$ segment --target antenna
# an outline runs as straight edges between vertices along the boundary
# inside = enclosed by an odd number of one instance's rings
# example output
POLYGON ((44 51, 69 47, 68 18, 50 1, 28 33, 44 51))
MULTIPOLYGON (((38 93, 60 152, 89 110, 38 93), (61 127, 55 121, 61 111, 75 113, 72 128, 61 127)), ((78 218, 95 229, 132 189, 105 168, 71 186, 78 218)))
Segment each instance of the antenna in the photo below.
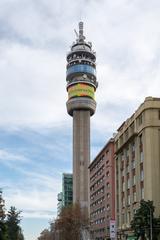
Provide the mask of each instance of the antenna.
POLYGON ((79 22, 79 36, 83 36, 83 22, 81 22, 83 21, 79 22))
POLYGON ((74 28, 75 35, 76 33, 77 38, 79 38, 79 36, 76 30, 74 28))
POLYGON ((79 23, 79 39, 80 41, 84 41, 85 38, 83 34, 83 22, 81 20, 79 23))

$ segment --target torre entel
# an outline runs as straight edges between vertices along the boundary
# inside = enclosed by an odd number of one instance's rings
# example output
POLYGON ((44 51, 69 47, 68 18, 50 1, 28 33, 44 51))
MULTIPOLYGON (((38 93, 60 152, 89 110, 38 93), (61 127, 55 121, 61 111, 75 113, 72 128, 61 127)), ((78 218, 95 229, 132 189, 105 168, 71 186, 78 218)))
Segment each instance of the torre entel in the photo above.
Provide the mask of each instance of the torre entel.
POLYGON ((79 203, 82 208, 84 207, 88 208, 89 200, 89 169, 88 169, 90 162, 90 118, 95 112, 96 107, 95 94, 96 89, 98 85, 96 77, 96 53, 92 50, 92 46, 91 42, 86 42, 83 33, 83 22, 79 22, 79 33, 76 32, 77 37, 76 42, 73 43, 69 52, 67 55, 67 64, 66 79, 67 83, 68 101, 66 102, 68 114, 73 117, 73 203, 79 203))

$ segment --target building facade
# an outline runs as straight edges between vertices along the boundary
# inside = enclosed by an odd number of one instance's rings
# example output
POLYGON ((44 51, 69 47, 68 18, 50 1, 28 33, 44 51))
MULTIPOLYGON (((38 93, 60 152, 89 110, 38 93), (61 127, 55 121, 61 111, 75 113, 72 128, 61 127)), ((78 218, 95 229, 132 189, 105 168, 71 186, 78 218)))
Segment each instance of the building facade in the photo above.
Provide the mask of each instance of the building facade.
POLYGON ((73 202, 73 175, 69 173, 63 173, 62 178, 62 192, 61 192, 57 194, 57 202, 58 200, 57 207, 57 215, 59 215, 63 207, 66 207, 72 204, 73 202))
POLYGON ((109 232, 110 224, 110 220, 115 220, 115 175, 114 152, 114 140, 112 137, 92 162, 89 167, 90 173, 90 209, 91 231, 91 239, 96 240, 102 240, 106 239, 110 237, 109 232))
POLYGON ((120 233, 124 232, 128 235, 130 235, 130 223, 136 210, 139 206, 139 204, 142 199, 146 200, 152 200, 155 207, 155 215, 158 217, 160 213, 160 193, 159 189, 160 183, 160 98, 147 97, 134 114, 119 127, 117 135, 115 136, 116 182, 116 216, 118 231, 120 233))
POLYGON ((63 207, 67 207, 67 206, 72 204, 73 202, 73 175, 68 173, 63 173, 62 180, 62 203, 63 207))
POLYGON ((67 106, 67 113, 73 117, 73 203, 79 203, 82 208, 88 208, 89 200, 89 173, 88 169, 90 162, 90 118, 95 112, 96 106, 96 102, 94 98, 94 94, 98 85, 96 79, 96 57, 95 53, 92 49, 92 45, 91 42, 86 42, 83 33, 83 22, 79 22, 79 34, 76 32, 77 37, 76 42, 73 43, 69 52, 67 55, 67 69, 66 76, 68 97, 67 106))

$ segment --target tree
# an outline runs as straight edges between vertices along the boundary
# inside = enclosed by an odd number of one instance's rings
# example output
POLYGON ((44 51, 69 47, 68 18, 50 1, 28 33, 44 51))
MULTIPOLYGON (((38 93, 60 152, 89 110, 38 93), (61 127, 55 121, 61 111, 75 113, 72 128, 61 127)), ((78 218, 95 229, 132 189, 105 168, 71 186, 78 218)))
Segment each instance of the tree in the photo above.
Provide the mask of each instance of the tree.
POLYGON ((6 240, 7 228, 6 230, 5 217, 6 217, 5 212, 5 202, 2 196, 2 191, 0 188, 0 239, 2 240, 6 240))
POLYGON ((49 229, 45 229, 41 232, 39 238, 38 236, 38 240, 55 240, 56 239, 55 236, 55 221, 51 221, 50 224, 49 229))
POLYGON ((141 237, 142 240, 145 239, 145 235, 146 236, 151 239, 151 234, 153 239, 153 240, 155 239, 156 240, 160 232, 160 218, 154 218, 154 212, 155 208, 153 205, 153 201, 147 200, 149 201, 144 201, 143 199, 140 203, 140 207, 136 212, 132 221, 131 222, 131 227, 134 231, 137 238, 141 237))
POLYGON ((83 207, 83 210, 81 209, 79 204, 74 204, 63 208, 57 219, 51 222, 50 221, 50 225, 49 229, 44 229, 41 233, 38 239, 39 240, 56 240, 54 239, 63 240, 72 240, 70 239, 77 240, 84 239, 88 239, 88 228, 89 224, 88 213, 83 207))
POLYGON ((82 210, 78 204, 74 204, 76 205, 71 205, 67 207, 63 208, 60 214, 58 219, 56 220, 55 225, 56 234, 58 234, 60 240, 64 240, 62 239, 68 240, 72 239, 79 240, 81 239, 81 233, 84 232, 82 233, 86 232, 83 230, 87 229, 89 222, 87 214, 84 209, 82 210))
POLYGON ((51 239, 51 235, 49 230, 47 229, 44 229, 41 233, 39 238, 38 236, 38 240, 50 240, 51 239))
POLYGON ((21 211, 17 211, 17 209, 15 207, 11 206, 9 212, 8 210, 6 224, 7 226, 8 240, 22 240, 24 239, 20 225, 19 225, 21 220, 21 216, 20 218, 21 211))
POLYGON ((50 224, 49 229, 45 229, 40 233, 40 237, 38 237, 38 240, 55 240, 56 239, 55 234, 55 221, 51 221, 50 224))
POLYGON ((55 220, 54 220, 50 222, 50 239, 48 240, 55 240, 56 239, 56 235, 55 224, 55 220))

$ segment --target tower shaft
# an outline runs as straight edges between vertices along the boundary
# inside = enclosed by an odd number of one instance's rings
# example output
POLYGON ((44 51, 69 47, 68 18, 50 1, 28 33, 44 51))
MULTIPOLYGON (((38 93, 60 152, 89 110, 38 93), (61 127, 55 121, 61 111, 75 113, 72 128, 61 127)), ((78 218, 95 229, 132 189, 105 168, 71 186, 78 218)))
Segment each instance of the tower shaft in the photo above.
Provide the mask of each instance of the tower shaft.
POLYGON ((90 163, 90 111, 88 110, 75 110, 73 113, 73 191, 74 193, 73 200, 75 203, 78 202, 80 203, 82 207, 88 207, 89 195, 88 197, 89 183, 89 172, 88 168, 90 163))

